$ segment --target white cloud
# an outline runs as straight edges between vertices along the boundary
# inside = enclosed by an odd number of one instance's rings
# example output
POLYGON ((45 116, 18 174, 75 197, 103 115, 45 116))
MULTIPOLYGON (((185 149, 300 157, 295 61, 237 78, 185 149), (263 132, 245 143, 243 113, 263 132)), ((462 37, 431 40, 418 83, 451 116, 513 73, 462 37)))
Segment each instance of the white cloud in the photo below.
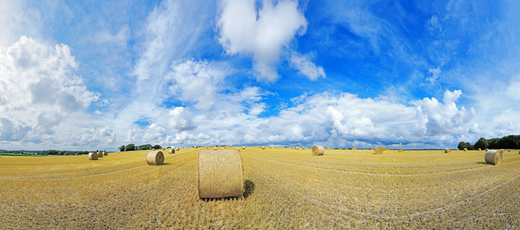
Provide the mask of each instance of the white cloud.
POLYGON ((430 68, 429 71, 431 75, 431 77, 427 78, 426 79, 427 83, 428 81, 430 85, 431 83, 431 85, 435 83, 435 82, 439 77, 439 75, 441 72, 440 68, 433 68, 435 69, 430 68))
POLYGON ((253 0, 222 0, 220 6, 220 12, 217 24, 219 35, 218 39, 228 55, 241 54, 253 55, 253 69, 257 72, 256 76, 258 80, 274 81, 279 78, 276 67, 282 48, 288 45, 296 34, 300 35, 304 34, 307 26, 307 21, 301 12, 298 11, 298 2, 286 0, 279 1, 274 6, 272 0, 263 0, 261 8, 257 11, 255 7, 256 2, 253 0))
POLYGON ((295 52, 293 52, 290 60, 292 65, 294 65, 296 69, 298 69, 300 74, 304 75, 310 79, 310 80, 315 81, 320 77, 326 78, 326 76, 324 70, 321 66, 316 66, 312 61, 311 63, 309 55, 301 55, 295 52))
POLYGON ((115 45, 123 47, 126 47, 127 43, 126 43, 129 38, 130 34, 130 29, 128 25, 124 25, 116 34, 112 34, 109 30, 105 29, 98 32, 93 35, 90 39, 92 41, 96 43, 106 43, 115 45))
POLYGON ((22 36, 17 42, 8 47, 0 47, 0 102, 0 118, 3 118, 2 139, 19 140, 31 135, 37 137, 41 135, 51 135, 55 132, 51 130, 72 114, 82 111, 99 98, 98 94, 87 90, 82 78, 73 74, 78 66, 67 45, 57 45, 53 47, 45 45, 31 38, 22 36), (7 131, 8 127, 12 127, 13 131, 7 131))
POLYGON ((176 83, 174 90, 180 90, 181 98, 186 101, 192 101, 196 102, 195 107, 200 110, 206 111, 212 108, 215 103, 216 95, 219 90, 219 86, 223 85, 223 81, 231 71, 226 65, 212 62, 202 61, 186 60, 183 62, 175 62, 172 66, 173 71, 171 77, 176 83))
POLYGON ((175 129, 181 131, 190 130, 195 128, 197 127, 193 124, 192 119, 193 115, 189 109, 190 108, 180 107, 176 107, 176 108, 172 110, 171 109, 169 113, 171 117, 170 120, 169 124, 172 129, 175 129))
POLYGON ((468 132, 472 134, 480 134, 481 132, 481 131, 478 124, 476 123, 474 123, 470 128, 468 132))

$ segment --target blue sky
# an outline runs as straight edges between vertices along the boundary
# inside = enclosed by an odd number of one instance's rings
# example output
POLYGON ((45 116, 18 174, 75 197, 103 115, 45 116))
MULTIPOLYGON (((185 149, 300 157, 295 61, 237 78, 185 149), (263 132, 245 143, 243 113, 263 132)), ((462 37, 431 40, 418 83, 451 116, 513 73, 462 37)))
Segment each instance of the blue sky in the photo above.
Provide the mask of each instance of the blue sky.
POLYGON ((456 147, 459 141, 475 142, 480 137, 488 138, 514 134, 520 129, 520 15, 514 11, 520 8, 518 1, 326 1, 174 1, 56 1, 5 1, 0 3, 0 79, 0 149, 113 149, 124 144, 159 144, 166 146, 217 145, 267 145, 351 147, 434 148, 456 147))

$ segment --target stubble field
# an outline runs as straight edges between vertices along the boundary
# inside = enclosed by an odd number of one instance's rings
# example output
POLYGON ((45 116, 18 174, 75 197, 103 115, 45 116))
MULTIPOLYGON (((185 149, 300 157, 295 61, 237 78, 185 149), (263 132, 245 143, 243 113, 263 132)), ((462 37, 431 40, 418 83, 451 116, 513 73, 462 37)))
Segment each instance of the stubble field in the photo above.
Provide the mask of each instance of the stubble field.
POLYGON ((185 229, 235 229, 239 228, 312 229, 393 228, 464 229, 520 229, 520 155, 517 150, 504 153, 502 164, 497 166, 483 163, 485 151, 453 151, 449 154, 442 151, 406 151, 388 150, 380 155, 373 154, 374 150, 326 150, 324 156, 312 156, 310 149, 296 150, 283 148, 262 150, 258 148, 249 147, 241 151, 244 169, 245 191, 242 198, 214 199, 202 200, 198 198, 197 185, 197 149, 184 149, 174 154, 165 154, 165 164, 160 166, 148 166, 144 160, 148 151, 112 153, 96 161, 89 161, 86 156, 30 157, 0 157, 0 229, 27 229, 31 228, 50 229, 151 229, 162 228, 185 229))

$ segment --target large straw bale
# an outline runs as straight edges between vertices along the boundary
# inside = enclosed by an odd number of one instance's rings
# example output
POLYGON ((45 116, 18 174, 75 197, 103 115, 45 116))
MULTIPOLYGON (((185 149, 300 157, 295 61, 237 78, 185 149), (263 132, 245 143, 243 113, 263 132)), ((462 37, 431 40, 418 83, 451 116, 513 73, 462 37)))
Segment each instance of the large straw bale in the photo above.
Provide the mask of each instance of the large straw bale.
POLYGON ((446 153, 451 153, 451 149, 449 148, 447 148, 443 151, 446 153))
POLYGON ((98 154, 95 152, 89 152, 88 157, 89 160, 98 160, 98 154))
POLYGON ((175 149, 169 149, 168 152, 170 154, 175 154, 175 149))
POLYGON ((198 156, 198 184, 199 198, 215 198, 238 197, 243 195, 244 188, 242 160, 239 152, 234 150, 222 150, 214 151, 200 150, 198 156))
POLYGON ((164 154, 161 152, 163 151, 151 151, 147 154, 146 161, 148 164, 149 165, 162 165, 164 161, 164 154))
POLYGON ((98 158, 102 158, 103 156, 103 152, 97 152, 98 158))
POLYGON ((486 152, 485 157, 485 162, 491 164, 497 165, 501 163, 502 159, 502 151, 500 150, 490 150, 486 152))
POLYGON ((378 154, 383 154, 383 153, 385 149, 382 147, 377 146, 375 149, 375 153, 378 154))
POLYGON ((108 154, 105 150, 103 153, 104 156, 108 156, 108 154))
POLYGON ((401 147, 400 149, 399 147, 398 152, 404 152, 404 151, 401 147))
POLYGON ((179 151, 180 151, 180 147, 179 149, 178 147, 174 150, 179 151))
POLYGON ((317 156, 319 156, 324 155, 325 149, 324 150, 323 146, 313 146, 312 149, 312 155, 317 156))

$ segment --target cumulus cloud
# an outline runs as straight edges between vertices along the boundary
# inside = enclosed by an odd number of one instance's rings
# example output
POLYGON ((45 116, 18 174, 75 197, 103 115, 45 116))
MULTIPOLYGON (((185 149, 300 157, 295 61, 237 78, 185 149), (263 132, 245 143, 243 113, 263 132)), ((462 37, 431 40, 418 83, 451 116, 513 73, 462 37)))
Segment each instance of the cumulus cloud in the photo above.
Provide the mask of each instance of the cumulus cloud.
POLYGON ((22 36, 17 42, 8 47, 0 47, 0 103, 0 116, 3 125, 1 130, 3 139, 20 140, 29 135, 37 136, 42 135, 50 135, 54 133, 52 129, 69 116, 86 108, 100 97, 97 93, 87 90, 82 78, 73 74, 78 66, 67 45, 48 46, 30 38, 22 36))
POLYGON ((160 125, 154 123, 150 125, 146 130, 140 129, 132 129, 128 130, 127 135, 125 142, 129 143, 133 143, 137 145, 143 144, 147 144, 149 143, 153 145, 157 144, 164 145, 167 139, 167 132, 165 128, 160 125))
POLYGON ((310 80, 315 81, 320 77, 321 77, 325 78, 326 76, 324 70, 321 66, 316 66, 310 59, 309 55, 299 55, 298 53, 294 52, 293 51, 290 61, 293 66, 295 66, 295 68, 299 70, 299 73, 309 78, 310 80))
POLYGON ((219 33, 219 42, 228 54, 232 55, 237 54, 245 54, 253 56, 253 68, 256 72, 257 80, 275 81, 279 76, 276 70, 276 65, 279 59, 280 53, 283 47, 288 45, 296 34, 302 35, 306 32, 307 22, 303 14, 299 11, 297 2, 288 0, 278 1, 275 6, 271 0, 264 0, 261 7, 257 13, 255 0, 222 0, 220 6, 220 14, 217 22, 217 26, 219 33))
POLYGON ((196 129, 179 133, 171 140, 178 144, 192 145, 196 144, 209 145, 219 144, 305 145, 321 144, 334 146, 355 147, 372 147, 377 144, 382 145, 417 147, 423 147, 429 143, 431 147, 458 142, 456 138, 467 130, 466 126, 474 115, 473 108, 467 110, 463 107, 457 107, 456 100, 461 95, 461 91, 446 91, 442 103, 435 98, 428 98, 408 102, 408 105, 367 98, 360 98, 353 94, 345 93, 334 94, 326 92, 310 96, 304 95, 294 100, 295 105, 280 111, 277 116, 261 117, 239 111, 232 115, 224 115, 212 119, 200 119, 196 129), (206 133, 200 140, 197 133, 206 133))
POLYGON ((478 124, 476 123, 475 123, 470 127, 468 132, 472 134, 480 134, 481 132, 481 131, 478 124))
POLYGON ((180 107, 176 107, 176 108, 172 110, 171 109, 169 113, 171 117, 170 120, 169 124, 172 129, 175 129, 181 131, 190 130, 196 128, 192 121, 193 113, 188 109, 190 108, 180 107))
POLYGON ((225 64, 204 61, 186 60, 174 62, 172 66, 173 71, 171 75, 172 80, 174 80, 176 84, 174 89, 180 90, 182 99, 186 101, 191 101, 195 102, 195 108, 206 111, 212 108, 215 103, 216 96, 219 86, 231 71, 225 64))

